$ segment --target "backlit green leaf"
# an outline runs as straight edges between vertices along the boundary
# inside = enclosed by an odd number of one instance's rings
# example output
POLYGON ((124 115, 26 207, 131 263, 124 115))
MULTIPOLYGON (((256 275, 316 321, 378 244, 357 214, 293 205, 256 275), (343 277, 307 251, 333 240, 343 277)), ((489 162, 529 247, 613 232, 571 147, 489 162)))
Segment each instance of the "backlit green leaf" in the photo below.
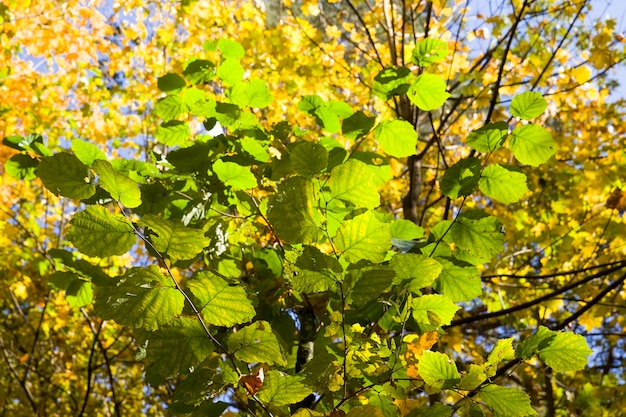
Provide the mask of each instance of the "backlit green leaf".
POLYGON ((570 332, 555 332, 555 337, 550 340, 546 347, 539 347, 539 356, 542 361, 557 372, 578 371, 583 370, 587 364, 589 355, 593 352, 588 346, 584 337, 570 332))
POLYGON ((197 319, 190 317, 180 317, 152 332, 136 329, 134 333, 144 355, 148 370, 165 378, 174 377, 181 373, 188 373, 190 368, 194 367, 207 358, 214 350, 213 344, 197 319))
POLYGON ((504 236, 501 222, 496 218, 492 216, 485 216, 483 212, 466 212, 458 217, 450 229, 450 235, 461 254, 467 254, 462 259, 475 264, 487 262, 503 249, 504 243, 504 236))
POLYGON ((425 67, 432 64, 444 60, 448 53, 448 48, 447 43, 441 40, 433 38, 427 38, 418 42, 413 51, 412 56, 412 61, 417 65, 421 67, 425 67))
POLYGON ((536 411, 532 408, 530 398, 524 391, 518 389, 505 387, 494 385, 487 385, 481 389, 480 396, 484 403, 500 416, 507 417, 520 417, 537 416, 536 411))
POLYGON ((70 221, 70 227, 67 233, 66 238, 81 252, 89 256, 105 257, 124 254, 135 244, 136 238, 133 227, 127 219, 120 215, 111 214, 107 209, 101 206, 89 206, 84 211, 76 213, 70 221))
POLYGON ((177 146, 184 147, 191 146, 193 143, 189 140, 191 137, 191 132, 189 126, 184 121, 172 120, 163 123, 158 126, 155 136, 160 143, 167 146, 177 146))
POLYGON ((383 266, 377 266, 375 267, 369 267, 350 270, 346 281, 351 281, 352 287, 348 297, 348 302, 354 306, 361 306, 372 300, 376 299, 382 295, 388 288, 392 282, 395 276, 395 271, 391 268, 383 266))
POLYGON ((396 119, 394 120, 383 120, 374 130, 374 136, 384 151, 391 156, 399 158, 416 154, 417 140, 417 133, 414 127, 408 121, 396 119))
POLYGON ((266 82, 259 79, 253 79, 248 81, 243 81, 235 84, 230 93, 229 97, 232 103, 236 104, 241 108, 247 107, 258 108, 264 108, 273 102, 273 96, 266 82))
POLYGON ((481 279, 477 268, 470 266, 463 266, 457 265, 447 259, 437 258, 442 267, 441 272, 434 284, 433 288, 438 292, 449 297, 453 302, 465 301, 469 301, 481 295, 482 291, 481 279))
POLYGON ((196 304, 201 310, 207 322, 213 325, 220 326, 231 326, 249 321, 257 314, 243 287, 239 285, 231 285, 226 281, 220 277, 208 271, 200 271, 187 281, 187 286, 199 301, 196 304))
POLYGON ((26 154, 17 154, 12 156, 4 163, 4 168, 8 174, 14 178, 21 180, 33 180, 36 176, 36 170, 39 164, 38 160, 26 154))
POLYGON ((73 139, 71 145, 72 151, 77 158, 84 164, 90 166, 94 161, 99 159, 103 160, 107 160, 107 156, 100 148, 100 147, 92 143, 79 139, 73 139))
POLYGON ((536 333, 526 338, 520 342, 516 348, 516 357, 520 359, 527 360, 536 354, 538 350, 542 349, 548 346, 551 341, 556 337, 556 332, 550 330, 544 326, 539 326, 536 333))
POLYGON ((460 307, 455 304, 451 299, 446 296, 437 294, 429 294, 414 298, 412 306, 414 319, 419 323, 430 324, 436 326, 444 326, 450 324, 457 311, 460 307), (434 313, 437 317, 432 317, 434 313))
POLYGON ((481 191, 488 197, 506 204, 519 201, 528 190, 526 183, 527 178, 525 174, 519 171, 518 167, 510 166, 504 166, 497 164, 490 164, 484 168, 481 174, 480 179, 478 184, 481 191))
POLYGON ((223 57, 228 58, 238 59, 243 58, 245 53, 244 49, 241 44, 236 41, 229 39, 220 39, 217 43, 217 49, 219 50, 223 57))
POLYGON ((227 85, 233 86, 242 80, 244 75, 244 70, 240 63, 238 59, 230 58, 226 58, 220 65, 217 71, 218 77, 227 85))
POLYGON ((294 404, 302 400, 312 393, 312 388, 305 383, 305 376, 284 374, 276 370, 272 370, 266 374, 262 387, 258 394, 259 400, 268 405, 279 406, 294 404))
POLYGON ((480 178, 481 163, 476 157, 469 157, 460 160, 446 170, 440 181, 440 188, 442 193, 451 199, 455 199, 462 196, 467 196, 473 193, 480 178))
POLYGON ((225 162, 221 160, 218 160, 213 164, 212 169, 220 180, 225 184, 235 190, 241 190, 253 188, 257 187, 257 180, 253 173, 251 172, 249 167, 242 166, 233 162, 225 162))
POLYGON ((147 227, 150 229, 148 235, 155 249, 165 256, 169 257, 172 261, 192 259, 209 246, 210 240, 204 236, 204 232, 199 229, 195 229, 184 226, 182 222, 167 220, 157 216, 151 215, 145 215, 139 222, 140 226, 147 227))
POLYGON ((390 229, 391 237, 395 239, 409 240, 422 238, 424 235, 424 229, 413 222, 409 220, 403 219, 397 219, 390 224, 390 229))
POLYGON ((380 203, 380 196, 377 190, 376 183, 372 180, 372 176, 367 165, 360 161, 354 159, 350 159, 345 163, 334 168, 328 181, 327 184, 330 189, 330 197, 339 199, 352 204, 356 207, 373 208, 377 207, 380 203))
POLYGON ((434 388, 441 389, 451 388, 461 380, 455 362, 447 355, 443 353, 428 350, 423 352, 423 356, 419 359, 419 374, 427 384, 434 388))
MULTIPOLYGON (((331 256, 324 254, 315 247, 309 246, 305 246, 302 251, 298 254, 296 259, 292 261, 297 271, 292 278, 292 286, 294 291, 307 294, 318 293, 334 289, 343 270, 338 260, 331 256)), ((289 258, 289 253, 285 255, 289 258)))
POLYGON ((287 364, 286 360, 276 337, 272 331, 270 324, 265 321, 257 321, 240 329, 229 336, 227 342, 229 351, 233 352, 236 358, 242 361, 250 363, 257 362, 270 364, 275 364, 283 366, 287 364))
POLYGON ((318 143, 303 141, 294 147, 290 155, 290 159, 293 169, 300 175, 308 177, 311 177, 325 170, 328 164, 328 153, 325 147, 318 143))
POLYGON ((320 215, 317 209, 318 194, 314 185, 311 181, 303 177, 293 177, 279 184, 277 193, 270 198, 268 214, 268 219, 273 225, 279 237, 288 242, 299 242, 305 244, 316 243, 323 235, 320 222, 320 215))
POLYGON ((380 98, 386 101, 395 95, 404 95, 408 90, 410 82, 413 77, 412 71, 405 67, 399 67, 397 68, 386 68, 375 76, 373 89, 375 94, 380 98))
POLYGON ((75 156, 66 152, 61 152, 49 157, 43 157, 36 171, 46 188, 56 195, 60 195, 77 200, 90 198, 95 192, 96 188, 91 182, 91 176, 88 168, 75 156))
POLYGON ((185 113, 186 109, 183 102, 182 97, 175 95, 169 95, 165 97, 158 100, 155 106, 155 111, 156 115, 165 121, 169 121, 177 118, 181 114, 185 113))
POLYGON ((420 109, 426 111, 434 110, 440 108, 445 102, 450 95, 446 90, 446 83, 440 76, 432 74, 420 74, 412 83, 407 93, 408 99, 420 109))
POLYGON ((473 149, 480 152, 492 152, 501 147, 506 139, 508 132, 508 123, 501 121, 500 122, 492 123, 471 132, 467 139, 467 144, 473 149))
POLYGON ((511 114, 523 120, 529 120, 542 114, 545 110, 547 106, 547 101, 542 97, 541 93, 528 91, 515 96, 511 102, 510 109, 511 114))
POLYGON ((431 285, 439 275, 442 269, 442 265, 437 261, 424 255, 409 253, 396 255, 392 258, 390 263, 396 274, 394 280, 395 285, 403 282, 407 282, 408 287, 412 292, 417 293, 423 288, 431 285))
POLYGON ((343 255, 348 262, 355 263, 362 259, 365 259, 375 263, 382 262, 391 246, 389 228, 388 224, 380 222, 370 210, 343 223, 340 227, 334 240, 337 249, 343 252, 343 255))
POLYGON ((120 201, 126 208, 133 208, 138 207, 141 203, 141 193, 137 183, 126 176, 116 171, 107 160, 95 160, 92 167, 98 176, 98 185, 108 192, 114 200, 120 201))
POLYGON ((541 126, 533 124, 527 124, 516 127, 513 131, 510 138, 510 148, 517 160, 521 163, 536 166, 547 161, 552 156, 556 153, 556 143, 549 132, 541 126))
POLYGON ((184 303, 184 297, 181 292, 177 290, 172 280, 161 273, 158 266, 152 265, 145 268, 131 268, 121 277, 116 287, 103 287, 98 294, 96 305, 96 311, 103 319, 112 319, 121 324, 152 331, 158 329, 168 323, 181 314, 184 303))
POLYGON ((83 307, 92 303, 94 293, 92 284, 90 281, 83 279, 71 272, 66 272, 56 271, 48 277, 48 283, 61 290, 65 291, 66 300, 71 307, 76 308, 83 307))
POLYGON ((183 72, 183 74, 188 81, 193 84, 198 84, 208 82, 212 80, 215 74, 215 65, 211 62, 206 60, 198 59, 194 59, 187 64, 183 72))

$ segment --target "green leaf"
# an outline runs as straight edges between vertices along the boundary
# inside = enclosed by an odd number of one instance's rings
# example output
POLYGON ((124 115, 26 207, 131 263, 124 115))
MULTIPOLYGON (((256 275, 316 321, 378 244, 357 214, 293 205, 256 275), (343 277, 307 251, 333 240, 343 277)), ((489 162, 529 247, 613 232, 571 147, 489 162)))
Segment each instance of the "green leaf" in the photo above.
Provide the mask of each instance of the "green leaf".
POLYGON ((510 148, 517 160, 521 163, 536 166, 547 161, 552 156, 556 153, 556 143, 553 139, 551 134, 541 126, 533 124, 527 124, 516 127, 511 134, 510 143, 510 148))
POLYGON ((434 405, 426 407, 419 407, 412 410, 406 417, 451 417, 454 410, 452 407, 443 405, 443 404, 436 403, 434 405))
POLYGON ((434 284, 433 288, 438 292, 449 297, 453 302, 466 301, 470 301, 482 294, 482 288, 480 276, 477 268, 470 266, 459 266, 448 260, 438 257, 437 261, 441 264, 442 268, 441 272, 434 284))
POLYGON ((155 136, 158 141, 164 145, 169 146, 177 146, 184 147, 191 146, 192 142, 189 140, 191 137, 191 132, 189 126, 184 121, 172 120, 160 124, 157 129, 155 136))
POLYGON ((78 139, 73 139, 71 144, 71 148, 75 156, 84 164, 90 167, 95 160, 107 160, 106 154, 96 145, 89 142, 78 139))
POLYGON ((579 371, 584 369, 587 364, 589 355, 594 352, 588 346, 584 337, 570 332, 555 332, 554 338, 550 339, 549 343, 544 347, 539 347, 539 356, 542 361, 553 369, 558 372, 579 371))
POLYGON ((126 208, 135 208, 141 205, 141 193, 137 183, 126 176, 116 171, 108 161, 99 159, 93 162, 93 168, 98 176, 98 185, 108 192, 114 200, 120 201, 126 208))
POLYGON ((169 92, 179 90, 186 86, 186 82, 182 77, 177 74, 173 73, 167 73, 157 79, 157 85, 158 89, 164 92, 169 92))
POLYGON ((500 148, 505 141, 508 134, 508 123, 501 121, 495 123, 491 123, 484 126, 471 132, 467 138, 467 142, 469 146, 479 152, 492 152, 500 148))
POLYGON ((273 102, 273 96, 266 82, 259 79, 251 79, 253 80, 239 82, 235 84, 230 93, 229 97, 232 103, 237 105, 241 108, 247 107, 258 108, 264 108, 273 102))
POLYGON ((410 82, 413 77, 412 71, 405 67, 400 67, 396 68, 385 68, 375 76, 373 88, 374 94, 380 98, 386 101, 395 95, 404 95, 408 90, 410 82))
POLYGON ((420 109, 426 111, 434 110, 442 107, 445 102, 450 95, 446 90, 446 83, 440 76, 432 74, 421 74, 413 81, 407 93, 408 99, 420 109))
POLYGON ((245 167, 233 162, 225 162, 221 160, 218 160, 213 164, 212 169, 220 180, 226 185, 235 190, 243 190, 257 187, 257 180, 253 173, 251 172, 249 167, 245 167))
POLYGON ((52 156, 52 152, 44 145, 42 136, 38 134, 30 134, 24 137, 15 135, 2 138, 2 144, 19 151, 30 151, 42 157, 52 156))
POLYGON ((519 171, 519 168, 512 166, 504 166, 497 164, 492 164, 485 167, 482 172, 478 184, 481 191, 488 197, 506 204, 517 202, 528 190, 526 183, 527 178, 525 174, 519 171))
POLYGON ((452 199, 455 199, 461 196, 467 196, 473 193, 480 179, 481 163, 476 157, 469 157, 460 160, 446 170, 440 181, 440 189, 443 194, 452 199))
POLYGON ((328 162, 328 153, 325 147, 318 143, 304 141, 297 144, 296 145, 291 152, 290 157, 292 168, 300 175, 307 177, 312 177, 326 169, 328 162))
POLYGON ((459 308, 451 299, 446 296, 437 294, 427 294, 414 299, 412 306, 414 319, 419 323, 430 324, 436 326, 444 326, 450 324, 456 313, 459 308))
POLYGON ((447 355, 443 353, 426 350, 423 354, 419 361, 419 374, 427 384, 434 388, 441 389, 447 389, 452 387, 460 381, 460 377, 455 362, 447 355))
POLYGON ((392 239, 410 240, 423 238, 424 234, 424 229, 416 224, 409 220, 403 219, 397 219, 390 224, 390 231, 392 239))
POLYGON ((498 341, 488 356, 487 363, 486 361, 485 365, 489 373, 489 377, 495 376, 497 369, 497 365, 501 363, 515 358, 515 352, 512 345, 513 337, 505 339, 498 340, 498 341))
POLYGON ((547 102, 539 92, 531 92, 529 91, 516 95, 513 99, 510 106, 510 111, 512 115, 518 117, 523 120, 530 120, 542 114, 547 107, 547 102))
POLYGON ((346 162, 338 166, 333 169, 327 184, 330 189, 330 196, 332 200, 336 198, 354 205, 355 207, 374 208, 380 204, 380 195, 377 190, 376 184, 372 179, 371 172, 366 164, 355 159, 351 159, 346 162))
POLYGON ((189 260, 194 258, 206 248, 210 245, 210 240, 204 236, 203 230, 190 228, 185 226, 179 221, 170 221, 154 215, 145 215, 139 222, 140 226, 147 227, 151 230, 148 235, 155 249, 165 256, 167 256, 174 262, 178 260, 189 260))
POLYGON ((187 281, 187 286, 198 300, 196 304, 201 310, 204 317, 210 324, 218 326, 232 326, 250 321, 256 314, 255 310, 251 302, 247 297, 245 289, 239 285, 231 285, 226 281, 220 277, 208 271, 198 271, 191 279, 187 281))
POLYGON ((257 394, 260 401, 266 404, 278 407, 297 403, 313 392, 312 388, 305 384, 305 377, 298 375, 291 375, 285 374, 276 370, 272 370, 266 374, 261 390, 257 394))
MULTIPOLYGON (((322 292, 335 289, 340 275, 343 271, 342 267, 337 259, 331 256, 322 253, 318 248, 311 246, 305 246, 302 251, 298 253, 296 260, 289 259, 298 271, 292 278, 292 287, 295 292, 309 294, 322 292)), ((286 253, 285 258, 293 257, 293 254, 286 253)))
POLYGON ((52 156, 42 158, 36 172, 41 179, 46 188, 56 195, 60 195, 70 198, 79 200, 88 198, 95 194, 96 187, 91 182, 91 176, 88 168, 75 156, 66 152, 61 152, 52 156))
POLYGON ((197 84, 204 83, 208 82, 212 80, 215 74, 215 66, 212 62, 205 60, 199 59, 195 59, 189 62, 188 62, 183 72, 183 74, 188 81, 193 84, 197 84))
POLYGON ((9 175, 16 179, 29 181, 37 177, 36 170, 39 165, 39 161, 26 154, 15 154, 5 163, 4 168, 9 175))
POLYGON ((366 116, 362 111, 357 111, 349 117, 343 120, 342 127, 342 132, 344 137, 351 140, 356 140, 368 134, 373 127, 376 119, 375 117, 366 116))
POLYGON ((505 417, 518 417, 537 416, 536 411, 532 408, 530 398, 525 392, 518 389, 511 388, 494 385, 487 385, 481 389, 480 396, 487 406, 489 407, 500 416, 505 417))
POLYGON ((220 65, 217 71, 218 76, 224 83, 224 84, 233 86, 242 80, 244 75, 244 70, 240 63, 238 59, 230 58, 226 58, 220 65))
POLYGON ((447 43, 441 40, 432 38, 427 38, 418 42, 412 53, 412 62, 421 67, 425 67, 445 59, 448 53, 448 48, 447 43))
POLYGON ((69 305, 74 308, 78 308, 83 307, 92 303, 94 293, 92 284, 90 281, 80 278, 75 274, 71 272, 66 272, 56 271, 48 277, 48 283, 52 285, 56 288, 65 291, 66 299, 69 305))
POLYGON ((343 223, 340 227, 334 240, 334 242, 338 250, 343 252, 343 255, 348 262, 355 263, 362 259, 368 260, 375 263, 382 262, 391 246, 390 243, 389 224, 385 223, 381 223, 370 210, 343 223))
POLYGON ((318 193, 313 183, 304 177, 293 177, 279 184, 277 193, 269 199, 268 219, 273 226, 280 238, 287 242, 301 243, 306 244, 315 243, 324 236, 320 221, 320 214, 317 209, 318 199, 318 193))
POLYGON ((116 287, 100 287, 96 304, 96 311, 103 319, 112 319, 121 324, 152 331, 157 329, 170 322, 182 313, 185 300, 184 296, 175 286, 171 278, 168 278, 161 274, 158 266, 152 265, 145 268, 131 268, 121 277, 116 287))
POLYGON ((134 333, 140 347, 140 351, 145 357, 149 371, 160 375, 164 378, 174 377, 180 373, 188 373, 190 368, 194 367, 207 358, 214 350, 213 344, 197 319, 189 317, 179 317, 154 332, 143 331, 137 328, 134 333))
POLYGON ((398 284, 407 281, 409 289, 414 293, 418 294, 421 289, 432 284, 442 271, 442 265, 437 261, 424 255, 409 253, 396 255, 392 258, 390 263, 396 274, 394 280, 394 284, 398 284))
POLYGON ((158 100, 155 106, 155 111, 156 115, 165 121, 169 121, 175 119, 180 115, 186 112, 186 108, 181 97, 177 95, 169 95, 165 97, 158 100))
POLYGON ((552 331, 544 326, 539 326, 535 334, 521 341, 518 345, 515 353, 517 358, 524 360, 527 360, 534 356, 537 351, 549 345, 549 344, 556 336, 557 332, 552 331))
POLYGON ((84 211, 76 213, 70 221, 70 227, 67 233, 66 238, 81 252, 89 256, 105 257, 123 254, 130 250, 135 243, 136 239, 133 227, 127 219, 120 215, 111 214, 107 209, 101 206, 89 206, 84 211))
POLYGON ((244 49, 241 44, 236 41, 229 39, 220 39, 217 43, 217 48, 220 52, 224 58, 240 59, 244 57, 245 53, 244 49))
POLYGON ((348 295, 349 304, 356 307, 362 306, 368 302, 381 296, 390 286, 395 276, 395 271, 387 267, 367 267, 365 268, 353 269, 349 271, 349 277, 353 283, 353 287, 348 295))
POLYGON ((457 217, 450 230, 450 235, 457 247, 459 252, 468 256, 460 258, 475 264, 488 262, 498 253, 504 248, 504 236, 501 222, 496 218, 492 216, 487 216, 483 213, 479 211, 474 212, 466 212, 457 217))
POLYGON ((462 376, 458 388, 461 390, 465 390, 470 391, 478 388, 481 384, 487 380, 487 375, 483 367, 475 364, 470 364, 469 367, 468 372, 462 376))
POLYGON ((384 151, 391 156, 398 158, 415 155, 417 146, 417 133, 414 127, 408 121, 396 119, 382 121, 374 130, 374 136, 384 151))
POLYGON ((284 367, 287 363, 277 339, 272 330, 269 323, 265 321, 257 321, 240 329, 228 337, 227 344, 230 352, 233 352, 236 358, 247 363, 260 362, 270 364, 276 364, 284 367))

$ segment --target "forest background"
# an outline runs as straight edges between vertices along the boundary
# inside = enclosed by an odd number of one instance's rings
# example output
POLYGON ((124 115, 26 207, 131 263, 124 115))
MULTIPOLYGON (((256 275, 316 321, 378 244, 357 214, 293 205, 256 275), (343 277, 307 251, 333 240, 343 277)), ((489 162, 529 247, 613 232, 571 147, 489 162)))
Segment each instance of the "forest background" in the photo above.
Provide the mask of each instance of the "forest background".
POLYGON ((620 22, 599 12, 606 2, 587 1, 274 1, 4 1, 0 5, 0 133, 3 138, 0 226, 0 351, 0 407, 4 415, 176 415, 423 416, 619 415, 626 405, 624 327, 626 171, 624 105, 616 78, 626 56, 620 22))

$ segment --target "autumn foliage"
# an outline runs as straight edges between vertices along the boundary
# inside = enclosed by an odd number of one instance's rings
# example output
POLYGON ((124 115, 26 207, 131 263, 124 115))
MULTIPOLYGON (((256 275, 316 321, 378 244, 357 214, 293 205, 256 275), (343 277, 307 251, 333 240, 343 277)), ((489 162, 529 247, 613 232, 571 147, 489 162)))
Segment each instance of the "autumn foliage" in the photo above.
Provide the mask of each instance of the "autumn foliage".
POLYGON ((624 107, 613 72, 625 59, 624 41, 613 19, 594 19, 594 1, 461 1, 201 2, 100 1, 26 2, 6 1, 0 5, 0 131, 3 137, 0 223, 1 325, 0 409, 7 415, 70 415, 447 416, 620 415, 624 406, 624 316, 626 173, 624 107))

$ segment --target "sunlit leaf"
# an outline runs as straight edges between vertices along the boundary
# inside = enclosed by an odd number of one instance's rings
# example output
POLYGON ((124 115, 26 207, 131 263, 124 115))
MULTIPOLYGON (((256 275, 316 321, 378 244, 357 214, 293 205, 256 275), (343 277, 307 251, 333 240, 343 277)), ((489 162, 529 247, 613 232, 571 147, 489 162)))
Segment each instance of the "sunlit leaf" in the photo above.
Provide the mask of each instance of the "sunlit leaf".
POLYGON ((587 364, 589 355, 594 352, 589 348, 585 338, 581 335, 577 335, 571 332, 556 332, 555 337, 551 339, 545 347, 539 346, 539 355, 540 359, 557 372, 578 371, 583 370, 587 364))
POLYGON ((521 172, 517 167, 511 166, 505 166, 497 164, 490 164, 483 169, 478 184, 481 191, 487 196, 505 204, 517 202, 528 190, 526 183, 527 178, 525 174, 521 172))
POLYGON ((412 54, 412 60, 417 66, 425 67, 434 63, 442 61, 448 55, 448 48, 447 43, 439 39, 431 38, 426 38, 418 42, 415 47, 412 54))
POLYGON ((8 174, 17 179, 22 180, 33 180, 36 176, 36 170, 39 165, 39 161, 37 159, 33 158, 26 154, 15 154, 4 164, 4 168, 8 174))
POLYGON ((187 286, 198 300, 197 304, 206 320, 212 325, 221 326, 230 326, 247 322, 255 316, 256 312, 243 287, 239 285, 231 285, 226 281, 220 277, 208 271, 200 271, 187 281, 187 286))
POLYGON ((480 212, 467 212, 457 218, 450 230, 450 235, 457 246, 460 252, 467 254, 468 258, 462 259, 468 261, 473 260, 478 263, 487 262, 503 249, 504 241, 504 236, 501 222, 496 218, 492 216, 485 216, 480 212))
POLYGON ((378 97, 384 100, 389 100, 392 96, 405 94, 408 90, 410 82, 413 77, 413 75, 409 69, 405 67, 389 67, 378 73, 374 79, 374 87, 373 85, 374 92, 378 97))
POLYGON ((480 390, 480 396, 487 406, 494 410, 498 415, 510 417, 525 417, 537 415, 536 411, 532 408, 530 398, 524 391, 518 389, 505 387, 494 385, 487 385, 480 390))
POLYGON ((510 109, 512 115, 518 117, 523 120, 530 120, 542 114, 545 110, 547 106, 546 100, 542 97, 541 93, 528 91, 515 96, 511 102, 510 109))
POLYGON ((257 79, 251 79, 253 80, 243 81, 235 84, 232 89, 229 96, 231 102, 242 108, 246 107, 261 108, 267 107, 273 100, 273 96, 265 81, 257 79))
POLYGON ((159 100, 158 100, 155 106, 155 112, 159 117, 165 121, 169 121, 175 119, 186 111, 183 101, 182 97, 175 95, 169 95, 159 100))
POLYGON ((334 168, 328 181, 327 184, 330 189, 330 196, 352 204, 356 207, 374 208, 380 204, 380 196, 376 188, 376 184, 371 180, 371 173, 365 164, 355 159, 351 159, 344 163, 334 168))
POLYGON ((188 260, 193 258, 209 246, 210 240, 205 237, 203 230, 184 226, 182 222, 167 220, 157 216, 151 215, 146 215, 139 222, 140 226, 149 228, 148 236, 154 248, 163 255, 168 257, 174 261, 179 260, 188 260))
POLYGON ((213 164, 212 169, 221 181, 235 190, 240 190, 253 188, 257 186, 256 176, 251 172, 249 167, 245 167, 233 162, 225 162, 221 160, 218 160, 213 164))
POLYGON ((95 187, 91 182, 91 178, 89 170, 76 156, 65 152, 61 152, 52 156, 43 158, 37 168, 36 172, 48 190, 54 194, 74 199, 85 199, 91 197, 95 192, 95 187))
POLYGON ((269 364, 286 365, 286 361, 277 339, 273 332, 269 323, 265 321, 257 321, 240 329, 235 333, 230 334, 227 342, 229 350, 234 353, 236 358, 249 363, 260 362, 269 364))
POLYGON ((98 185, 108 192, 114 200, 120 201, 125 207, 132 208, 138 207, 141 203, 141 193, 137 183, 126 176, 116 171, 107 160, 96 160, 93 164, 93 169, 98 174, 98 185))
POLYGON ((469 157, 460 160, 446 170, 440 182, 440 188, 442 193, 448 197, 454 199, 463 196, 467 196, 473 193, 480 178, 481 163, 476 157, 469 157))
POLYGON ((77 213, 72 217, 66 237, 78 250, 87 255, 102 257, 117 255, 121 255, 129 251, 136 241, 136 239, 133 227, 127 219, 120 215, 111 214, 107 209, 101 206, 89 206, 83 211, 77 213))
POLYGON ((389 230, 388 224, 379 222, 371 211, 365 213, 343 223, 340 227, 334 240, 337 249, 341 251, 348 262, 357 262, 362 259, 365 259, 376 263, 383 261, 385 256, 391 245, 389 230))
POLYGON ((416 294, 423 288, 431 285, 442 271, 442 265, 436 260, 420 254, 407 253, 395 255, 392 259, 390 263, 396 274, 394 279, 394 283, 399 284, 406 280, 409 289, 416 294))
POLYGON ((443 105, 450 95, 446 90, 446 83, 440 76, 432 74, 421 74, 413 81, 407 93, 408 99, 421 110, 428 111, 437 109, 443 106, 443 105))
POLYGON ((472 266, 463 266, 457 265, 449 260, 441 258, 437 258, 438 263, 443 267, 433 286, 437 292, 447 296, 454 302, 465 301, 469 301, 481 295, 482 293, 482 285, 479 273, 476 267, 472 266))
POLYGON ((432 387, 440 389, 444 389, 451 388, 461 380, 455 362, 447 355, 440 352, 424 351, 419 363, 419 373, 426 383, 432 387))
POLYGON ((272 370, 266 374, 262 387, 258 394, 259 400, 269 405, 278 406, 282 406, 291 404, 295 404, 303 399, 307 396, 312 393, 312 388, 305 383, 305 377, 298 375, 292 375, 284 374, 276 370, 272 370))
POLYGON ((179 146, 183 147, 190 146, 193 144, 189 140, 191 137, 191 132, 189 127, 186 122, 175 120, 162 123, 158 127, 155 136, 160 143, 167 146, 179 146))
POLYGON ((381 122, 374 130, 374 136, 384 151, 391 156, 399 158, 409 156, 416 153, 417 141, 417 133, 415 129, 411 124, 404 120, 386 120, 381 122))
POLYGON ((545 162, 556 153, 556 143, 549 132, 541 126, 534 124, 527 124, 516 127, 513 131, 510 138, 510 145, 511 150, 518 161, 524 164, 535 166, 545 162))
POLYGON ((505 141, 508 134, 508 123, 500 121, 502 122, 492 123, 475 130, 471 132, 467 138, 467 144, 473 149, 480 152, 492 152, 500 148, 505 141))
POLYGON ((181 292, 176 288, 171 278, 163 276, 157 266, 152 265, 146 268, 131 268, 121 277, 117 286, 103 288, 97 295, 96 310, 104 319, 113 319, 118 323, 151 331, 156 330, 175 319, 182 311, 185 299, 181 292))
POLYGON ((73 139, 71 144, 71 148, 73 153, 82 163, 89 166, 96 160, 107 160, 107 156, 100 148, 100 147, 92 143, 79 139, 73 139))
POLYGON ((238 59, 243 58, 245 53, 244 49, 241 44, 236 41, 229 39, 220 39, 217 43, 217 48, 221 53, 223 57, 228 58, 238 59))
POLYGON ((437 326, 450 324, 457 311, 460 307, 455 304, 451 299, 446 296, 437 294, 431 294, 418 297, 413 300, 412 308, 413 310, 413 316, 417 322, 437 326), (435 314, 438 322, 433 322, 432 314, 435 314))
POLYGON ((240 63, 238 59, 230 58, 226 58, 219 66, 217 73, 218 76, 225 84, 233 86, 242 80, 244 75, 244 70, 240 63))

